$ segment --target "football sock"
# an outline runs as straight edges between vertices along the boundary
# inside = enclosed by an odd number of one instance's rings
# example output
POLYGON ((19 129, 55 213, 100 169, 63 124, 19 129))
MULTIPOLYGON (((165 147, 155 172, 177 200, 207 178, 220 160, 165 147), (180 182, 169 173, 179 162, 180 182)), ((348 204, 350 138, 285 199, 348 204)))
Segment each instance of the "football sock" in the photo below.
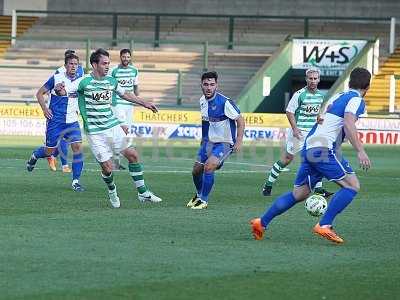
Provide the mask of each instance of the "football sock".
POLYGON ((141 194, 145 193, 148 190, 144 182, 143 171, 141 164, 137 163, 129 163, 129 170, 130 174, 132 177, 136 187, 139 193, 141 194))
POLYGON ((328 205, 328 207, 326 212, 321 219, 319 223, 321 226, 326 225, 332 225, 334 218, 348 206, 357 194, 355 190, 347 188, 341 188, 340 190, 336 192, 331 200, 328 205))
MULTIPOLYGON (((73 154, 72 169, 72 175, 73 179, 79 179, 81 175, 83 167, 83 154, 81 153, 76 153, 78 154, 73 154)), ((62 155, 61 156, 62 158, 62 155)))
POLYGON ((42 146, 33 151, 33 154, 36 159, 43 158, 49 156, 51 156, 46 154, 46 150, 44 146, 42 146))
MULTIPOLYGON (((59 146, 61 150, 60 157, 60 161, 61 159, 62 166, 64 166, 68 165, 67 159, 68 155, 68 143, 63 139, 62 139, 59 146)), ((58 152, 58 147, 57 150, 58 152)), ((75 161, 75 158, 74 159, 75 161)))
POLYGON ((203 176, 201 192, 201 199, 204 201, 208 202, 208 196, 211 191, 212 188, 214 183, 214 172, 209 173, 207 172, 203 172, 203 176))
POLYGON ((200 197, 202 188, 203 176, 203 172, 199 174, 194 175, 196 174, 192 173, 193 181, 197 191, 197 196, 200 197))
POLYGON ((279 176, 281 171, 286 167, 279 159, 278 161, 274 163, 274 164, 270 170, 267 182, 265 183, 268 185, 272 186, 272 184, 276 181, 279 176))
POLYGON ((262 226, 266 228, 268 225, 272 220, 272 219, 286 211, 296 204, 297 202, 292 192, 286 192, 288 193, 282 195, 278 197, 270 207, 261 218, 261 222, 262 226))
POLYGON ((103 179, 107 186, 109 191, 111 191, 115 190, 116 187, 113 180, 113 173, 111 172, 112 173, 107 174, 109 175, 101 173, 103 179))

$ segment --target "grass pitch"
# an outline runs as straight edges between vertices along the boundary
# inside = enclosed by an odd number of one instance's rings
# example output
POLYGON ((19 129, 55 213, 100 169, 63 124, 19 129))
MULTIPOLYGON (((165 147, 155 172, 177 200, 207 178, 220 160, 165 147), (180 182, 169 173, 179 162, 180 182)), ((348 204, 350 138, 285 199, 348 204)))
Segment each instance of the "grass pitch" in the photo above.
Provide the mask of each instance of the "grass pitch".
MULTIPOLYGON (((197 149, 196 145, 182 143, 140 146, 144 164, 145 180, 152 190, 165 200, 159 204, 139 203, 130 177, 126 171, 115 172, 115 178, 122 204, 121 209, 111 209, 107 199, 106 188, 100 176, 99 167, 85 147, 85 170, 82 177, 82 183, 88 191, 76 194, 71 190, 69 175, 48 170, 46 161, 40 161, 32 174, 25 171, 25 161, 38 143, 38 139, 0 137, 0 176, 1 190, 0 213, 0 299, 250 299, 399 299, 400 291, 399 221, 400 161, 398 147, 367 147, 374 166, 368 173, 359 172, 362 189, 351 205, 337 218, 336 229, 346 242, 342 245, 334 245, 313 235, 310 230, 318 220, 307 215, 301 203, 273 221, 263 241, 253 241, 247 221, 263 213, 274 197, 291 188, 297 163, 291 165, 291 172, 282 174, 273 191, 273 198, 260 196, 266 168, 279 158, 279 148, 246 146, 240 155, 232 156, 217 175, 208 210, 194 211, 185 207, 192 194, 191 168, 197 149)), ((345 153, 356 170, 358 165, 351 148, 346 148, 345 153)), ((325 186, 331 190, 337 189, 334 184, 329 183, 325 186)))

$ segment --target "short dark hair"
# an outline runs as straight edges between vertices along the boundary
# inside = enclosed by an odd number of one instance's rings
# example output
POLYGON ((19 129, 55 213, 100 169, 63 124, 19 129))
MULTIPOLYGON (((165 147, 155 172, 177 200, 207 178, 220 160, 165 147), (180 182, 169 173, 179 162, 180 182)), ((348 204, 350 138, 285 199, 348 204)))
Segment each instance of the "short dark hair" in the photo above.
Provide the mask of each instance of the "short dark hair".
POLYGON ((64 53, 65 58, 67 55, 73 54, 76 54, 76 51, 71 49, 67 49, 64 53))
POLYGON ((67 55, 66 55, 64 59, 64 63, 66 64, 70 61, 69 60, 73 59, 77 59, 79 63, 79 57, 77 55, 73 54, 69 54, 67 55))
POLYGON ((90 60, 90 64, 93 65, 93 63, 98 63, 100 59, 100 56, 105 56, 109 57, 109 54, 105 49, 101 48, 100 48, 95 51, 96 52, 91 53, 90 60))
POLYGON ((120 52, 120 56, 122 56, 124 54, 129 53, 131 56, 131 52, 130 49, 128 49, 124 48, 126 49, 121 49, 120 52))
POLYGON ((201 81, 203 81, 205 79, 212 79, 214 78, 217 83, 218 77, 218 76, 217 72, 213 71, 210 71, 208 72, 203 73, 201 77, 201 81))
POLYGON ((359 67, 356 67, 358 68, 353 69, 350 75, 349 88, 354 89, 366 89, 369 87, 371 78, 371 74, 367 69, 359 67))

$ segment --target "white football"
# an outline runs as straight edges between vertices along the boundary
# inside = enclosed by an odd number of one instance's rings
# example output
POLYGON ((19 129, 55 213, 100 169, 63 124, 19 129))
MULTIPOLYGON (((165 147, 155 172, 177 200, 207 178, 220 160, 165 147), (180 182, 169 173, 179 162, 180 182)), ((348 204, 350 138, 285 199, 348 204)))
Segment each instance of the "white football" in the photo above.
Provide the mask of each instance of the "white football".
POLYGON ((311 216, 318 217, 322 215, 326 212, 327 208, 327 202, 325 198, 323 196, 314 194, 307 198, 305 202, 305 208, 306 210, 311 216))

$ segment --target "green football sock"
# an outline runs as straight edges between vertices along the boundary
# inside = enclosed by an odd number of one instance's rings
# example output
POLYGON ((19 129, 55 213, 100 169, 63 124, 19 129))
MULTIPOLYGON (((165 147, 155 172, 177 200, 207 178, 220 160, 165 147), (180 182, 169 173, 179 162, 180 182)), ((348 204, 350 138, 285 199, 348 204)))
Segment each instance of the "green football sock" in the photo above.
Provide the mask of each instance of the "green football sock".
POLYGON ((278 162, 275 162, 271 169, 269 173, 268 179, 266 183, 268 186, 272 186, 274 182, 278 179, 279 176, 281 171, 287 166, 280 161, 276 161, 278 162))
POLYGON ((106 174, 101 173, 103 179, 107 186, 109 191, 113 191, 116 187, 113 180, 113 174, 112 172, 108 175, 104 175, 106 174))
POLYGON ((136 187, 139 193, 141 194, 145 193, 148 190, 144 182, 143 171, 141 164, 137 163, 129 163, 129 170, 130 174, 132 177, 136 187))

